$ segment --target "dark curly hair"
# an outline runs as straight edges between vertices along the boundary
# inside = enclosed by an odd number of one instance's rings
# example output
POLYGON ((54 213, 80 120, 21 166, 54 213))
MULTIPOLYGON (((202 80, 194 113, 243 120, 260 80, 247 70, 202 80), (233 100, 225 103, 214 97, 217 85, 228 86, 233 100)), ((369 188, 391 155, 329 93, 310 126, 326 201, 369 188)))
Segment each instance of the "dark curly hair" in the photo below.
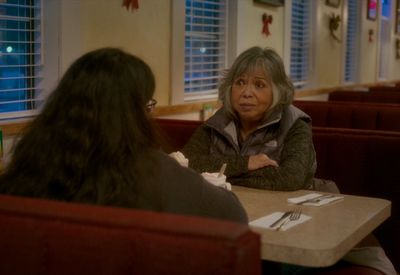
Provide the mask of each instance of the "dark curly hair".
MULTIPOLYGON (((146 111, 146 103, 152 98, 155 87, 154 75, 148 65, 140 59, 119 49, 111 48, 104 48, 87 53, 75 61, 67 71, 57 87, 49 97, 44 108, 25 131, 14 149, 11 161, 0 178, 0 192, 17 195, 39 197, 69 201, 76 201, 103 204, 126 204, 123 200, 124 194, 133 194, 126 189, 135 189, 135 184, 141 177, 141 172, 152 166, 144 160, 148 159, 149 151, 156 146, 156 136, 151 120, 146 111)), ((126 196, 126 200, 135 200, 126 196)))

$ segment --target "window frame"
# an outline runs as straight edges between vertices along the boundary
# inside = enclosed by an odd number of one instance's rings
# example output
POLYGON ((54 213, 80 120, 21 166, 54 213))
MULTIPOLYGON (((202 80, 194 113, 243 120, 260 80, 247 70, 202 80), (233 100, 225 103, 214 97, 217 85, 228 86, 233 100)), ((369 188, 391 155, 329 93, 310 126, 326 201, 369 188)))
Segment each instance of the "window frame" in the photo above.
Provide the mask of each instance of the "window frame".
MULTIPOLYGON (((18 36, 17 40, 13 41, 6 38, 2 41, 4 45, 8 45, 24 43, 28 44, 23 52, 5 53, 5 57, 15 55, 18 59, 25 55, 29 61, 22 63, 18 62, 15 66, 16 70, 22 74, 15 79, 13 76, 5 76, 1 81, 14 81, 26 83, 15 87, 14 82, 11 88, 6 87, 0 91, 18 97, 18 99, 7 100, 3 101, 9 104, 13 103, 26 105, 25 109, 5 111, 0 113, 0 118, 5 119, 29 116, 36 114, 37 106, 40 106, 40 95, 41 87, 35 83, 41 82, 41 71, 43 64, 42 36, 43 32, 43 15, 42 11, 44 3, 40 0, 33 0, 29 4, 17 3, 2 3, 5 7, 18 9, 18 14, 21 8, 29 7, 33 8, 24 11, 30 11, 29 16, 19 15, 11 17, 5 15, 2 19, 7 22, 8 18, 20 25, 20 22, 29 22, 28 29, 24 27, 19 27, 13 30, 9 26, 4 29, 5 34, 13 34, 18 36), (25 94, 23 98, 19 98, 19 93, 25 94), (19 37, 22 31, 23 37, 19 37), (24 74, 20 71, 23 70, 24 74)), ((4 72, 11 68, 6 62, 3 68, 5 68, 4 72)))
MULTIPOLYGON (((352 55, 352 59, 351 63, 355 66, 353 74, 353 80, 346 80, 346 55, 348 50, 347 45, 348 47, 348 37, 349 39, 348 31, 349 19, 348 21, 349 15, 348 4, 350 0, 345 0, 343 7, 343 24, 344 28, 343 29, 344 33, 343 38, 343 43, 344 47, 342 61, 343 59, 343 65, 341 82, 345 85, 349 85, 354 84, 359 82, 360 72, 360 50, 359 52, 360 44, 360 35, 350 36, 353 40, 355 51, 352 55)), ((359 33, 361 28, 361 20, 363 15, 361 2, 358 0, 354 0, 357 5, 357 14, 355 19, 357 22, 356 31, 354 32, 359 33)))
POLYGON ((389 69, 388 65, 391 61, 391 57, 390 53, 391 51, 391 47, 393 23, 393 15, 391 11, 393 8, 393 1, 389 0, 389 12, 388 16, 383 16, 383 5, 381 1, 378 1, 377 14, 378 14, 377 19, 379 20, 378 25, 376 39, 378 40, 377 51, 377 64, 376 77, 377 81, 386 81, 389 77, 389 69))
MULTIPOLYGON (((295 87, 295 91, 300 91, 306 89, 312 88, 315 82, 314 77, 314 68, 313 47, 314 43, 313 42, 314 38, 312 34, 316 32, 315 16, 316 8, 316 3, 313 1, 309 3, 309 18, 308 16, 309 24, 308 29, 309 35, 308 44, 308 62, 307 73, 306 71, 308 81, 304 85, 300 87, 301 83, 296 83, 296 81, 292 80, 295 87)), ((288 76, 291 77, 291 70, 292 62, 291 58, 292 36, 292 10, 293 0, 285 0, 285 18, 284 20, 285 24, 284 47, 284 54, 283 52, 285 69, 288 76)))
POLYGON ((59 69, 59 55, 60 51, 59 46, 60 6, 60 0, 41 0, 40 6, 41 18, 40 26, 41 30, 40 44, 41 56, 40 85, 37 86, 40 90, 39 98, 40 102, 35 109, 22 111, 0 113, 0 125, 15 121, 30 119, 34 117, 38 114, 46 99, 56 85, 59 79, 60 74, 59 69))
MULTIPOLYGON (((199 94, 192 96, 186 96, 185 91, 184 79, 185 73, 185 10, 186 0, 171 0, 171 7, 172 29, 171 38, 171 65, 170 69, 171 73, 170 77, 171 81, 170 105, 177 105, 192 102, 198 102, 212 100, 217 100, 218 96, 218 93, 212 94, 208 94, 202 95, 200 91, 199 94)), ((228 65, 229 60, 232 60, 236 55, 235 31, 228 26, 235 26, 236 21, 235 17, 237 5, 237 0, 226 0, 226 7, 225 30, 225 54, 223 69, 225 69, 228 65)))

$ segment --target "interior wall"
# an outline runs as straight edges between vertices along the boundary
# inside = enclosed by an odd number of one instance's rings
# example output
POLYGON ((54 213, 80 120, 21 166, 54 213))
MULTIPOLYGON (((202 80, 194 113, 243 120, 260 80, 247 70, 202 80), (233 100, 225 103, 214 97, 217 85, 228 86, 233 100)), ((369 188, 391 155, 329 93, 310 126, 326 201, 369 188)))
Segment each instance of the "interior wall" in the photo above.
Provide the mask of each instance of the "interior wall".
POLYGON ((237 19, 238 23, 237 36, 237 54, 239 54, 243 51, 252 46, 269 47, 273 48, 283 57, 284 27, 284 7, 280 6, 276 7, 265 4, 255 3, 251 0, 238 0, 238 15, 237 19), (272 23, 268 24, 270 35, 268 36, 262 33, 263 25, 262 17, 264 13, 272 16, 272 23))
POLYGON ((170 0, 153 0, 139 1, 139 9, 133 11, 127 10, 122 5, 122 0, 62 0, 63 4, 62 11, 62 30, 63 34, 62 41, 62 72, 64 72, 73 61, 85 52, 102 47, 117 47, 125 50, 143 59, 152 69, 156 79, 156 86, 155 97, 161 105, 167 105, 169 101, 170 72, 170 0))
MULTIPOLYGON (((399 79, 400 77, 400 48, 396 50, 396 40, 400 40, 400 33, 395 33, 395 31, 393 31, 391 35, 391 44, 389 47, 392 58, 389 59, 389 79, 394 79, 392 80, 399 79)), ((392 1, 392 11, 391 15, 394 20, 392 26, 393 30, 397 29, 396 28, 396 15, 397 1, 392 1)))
POLYGON ((376 81, 377 77, 377 70, 378 66, 377 57, 377 49, 378 28, 378 20, 373 21, 367 19, 367 1, 362 1, 361 7, 364 12, 361 17, 361 22, 360 45, 360 69, 359 73, 360 73, 359 79, 361 83, 371 83, 376 81), (372 41, 369 41, 369 31, 372 30, 374 34, 372 36, 372 41))
MULTIPOLYGON (((322 88, 340 85, 342 69, 342 55, 343 41, 338 42, 331 34, 329 28, 330 17, 339 15, 342 19, 342 10, 341 5, 343 5, 343 1, 340 1, 340 7, 332 7, 325 4, 325 1, 316 1, 316 11, 317 15, 314 28, 313 37, 314 43, 313 47, 315 55, 314 55, 313 60, 315 65, 313 69, 314 77, 314 87, 320 87, 322 88)), ((339 28, 334 33, 339 40, 342 40, 342 22, 339 22, 339 28)))
POLYGON ((392 80, 398 80, 400 79, 400 49, 398 50, 396 50, 396 39, 399 39, 400 41, 400 35, 395 35, 397 36, 393 36, 392 42, 392 46, 390 47, 391 51, 392 58, 390 60, 389 75, 389 79, 392 80), (399 57, 396 57, 396 51, 398 51, 399 53, 399 57))
MULTIPOLYGON (((157 84, 155 96, 160 105, 168 105, 170 101, 171 27, 171 2, 176 0, 139 0, 139 9, 132 12, 122 7, 122 0, 61 0, 60 52, 60 70, 62 74, 74 60, 85 52, 101 47, 109 46, 120 47, 140 57, 150 65, 154 72, 157 84)), ((284 29, 284 6, 277 7, 256 3, 252 0, 229 1, 237 6, 237 21, 234 25, 235 29, 235 44, 230 48, 236 48, 236 55, 251 46, 272 47, 282 56, 284 52, 284 42, 285 38, 284 29), (269 27, 271 35, 267 37, 262 34, 262 17, 263 13, 273 16, 273 20, 269 27)), ((317 15, 313 33, 314 37, 314 59, 315 83, 314 88, 340 85, 342 70, 344 43, 339 43, 332 38, 329 33, 329 17, 332 13, 340 15, 343 19, 342 7, 336 8, 327 6, 325 1, 315 1, 317 15)), ((360 84, 367 84, 376 82, 377 76, 377 42, 378 20, 372 21, 366 19, 366 13, 362 12, 360 39, 360 84), (374 31, 373 42, 368 42, 368 32, 370 28, 374 31)), ((392 62, 388 64, 390 80, 399 79, 400 59, 395 59, 394 40, 400 37, 397 33, 393 38, 393 55, 392 62)), ((336 32, 337 36, 341 37, 343 29, 343 21, 336 32)), ((362 1, 362 11, 366 11, 367 1, 362 1)), ((340 1, 342 6, 346 1, 340 1)))
MULTIPOLYGON (((139 0, 139 9, 134 11, 127 11, 122 5, 122 0, 49 0, 44 3, 46 11, 50 11, 51 16, 46 16, 44 31, 48 34, 54 27, 59 29, 57 53, 51 54, 46 50, 46 59, 53 58, 52 63, 58 64, 59 68, 52 71, 51 81, 46 78, 46 86, 53 87, 56 81, 66 70, 74 60, 86 52, 101 47, 111 46, 123 48, 127 51, 140 57, 150 65, 155 75, 157 84, 155 96, 160 105, 168 105, 170 94, 170 62, 171 26, 171 0, 139 0)), ((258 4, 250 0, 227 0, 237 5, 237 15, 235 45, 237 54, 252 46, 272 47, 283 56, 284 40, 284 7, 274 7, 264 4, 258 4), (262 34, 262 18, 263 12, 273 16, 273 20, 269 27, 271 35, 267 37, 262 34)), ((329 35, 328 22, 330 13, 340 14, 343 18, 342 8, 335 8, 327 6, 324 1, 315 1, 317 13, 314 36, 315 35, 314 55, 317 87, 326 87, 340 85, 340 80, 343 43, 336 43, 329 35)), ((360 37, 360 84, 367 84, 376 82, 377 76, 377 52, 378 20, 372 21, 366 18, 367 1, 361 1, 362 15, 360 37), (368 33, 370 29, 375 32, 370 43, 368 33)), ((400 80, 400 59, 396 59, 395 39, 400 39, 400 34, 396 34, 392 30, 392 37, 391 56, 389 64, 389 80, 400 80)), ((13 139, 7 137, 4 141, 6 153, 12 145, 13 139)), ((326 94, 307 99, 320 100, 326 100, 326 94)), ((342 29, 338 29, 337 35, 341 35, 342 29)), ((50 45, 48 41, 44 41, 46 45, 50 45)), ((396 9, 393 2, 392 10, 396 9)), ((343 6, 345 1, 340 1, 343 6)))
POLYGON ((60 54, 59 61, 60 59, 60 74, 63 74, 68 68, 74 60, 84 53, 82 42, 82 34, 81 27, 82 29, 81 10, 81 1, 77 0, 60 0, 60 44, 59 48, 60 54))

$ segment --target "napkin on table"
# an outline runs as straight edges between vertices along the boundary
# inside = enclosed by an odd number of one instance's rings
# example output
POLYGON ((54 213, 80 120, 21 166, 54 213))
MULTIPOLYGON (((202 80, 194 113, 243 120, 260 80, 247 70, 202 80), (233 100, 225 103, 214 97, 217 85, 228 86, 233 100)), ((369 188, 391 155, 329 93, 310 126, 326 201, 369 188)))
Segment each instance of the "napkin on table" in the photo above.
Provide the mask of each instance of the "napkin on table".
POLYGON ((213 173, 203 172, 201 174, 206 181, 212 184, 226 189, 231 191, 232 188, 230 183, 228 182, 226 182, 226 177, 225 175, 221 175, 220 177, 219 173, 213 173))
POLYGON ((322 197, 320 201, 302 203, 302 205, 319 206, 327 204, 344 198, 343 196, 337 196, 337 195, 314 193, 310 193, 305 195, 297 197, 289 198, 287 200, 289 203, 296 204, 300 203, 306 200, 315 199, 313 198, 318 199, 318 197, 322 197))
MULTIPOLYGON (((272 224, 280 218, 284 213, 285 212, 275 212, 271 214, 252 221, 248 224, 251 226, 263 228, 272 230, 276 230, 280 223, 276 226, 274 227, 270 227, 271 223, 272 224)), ((284 226, 280 228, 280 231, 285 231, 308 220, 309 220, 313 217, 303 214, 301 214, 300 218, 297 220, 287 222, 284 226)))

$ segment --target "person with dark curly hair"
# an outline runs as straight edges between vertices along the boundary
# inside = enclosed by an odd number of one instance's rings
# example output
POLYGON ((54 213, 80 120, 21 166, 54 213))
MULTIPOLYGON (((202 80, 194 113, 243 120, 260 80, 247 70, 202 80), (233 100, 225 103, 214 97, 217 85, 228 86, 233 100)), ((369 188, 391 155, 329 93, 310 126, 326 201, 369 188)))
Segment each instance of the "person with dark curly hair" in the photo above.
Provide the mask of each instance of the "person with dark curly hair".
POLYGON ((174 159, 160 151, 152 121, 147 109, 152 107, 156 101, 152 100, 155 87, 155 79, 149 66, 139 58, 116 48, 104 48, 89 52, 75 61, 63 76, 58 85, 49 97, 39 115, 31 122, 14 149, 11 160, 0 177, 0 193, 65 201, 140 209, 217 218, 246 223, 247 215, 237 198, 233 193, 209 183, 193 170, 180 166, 174 159))

